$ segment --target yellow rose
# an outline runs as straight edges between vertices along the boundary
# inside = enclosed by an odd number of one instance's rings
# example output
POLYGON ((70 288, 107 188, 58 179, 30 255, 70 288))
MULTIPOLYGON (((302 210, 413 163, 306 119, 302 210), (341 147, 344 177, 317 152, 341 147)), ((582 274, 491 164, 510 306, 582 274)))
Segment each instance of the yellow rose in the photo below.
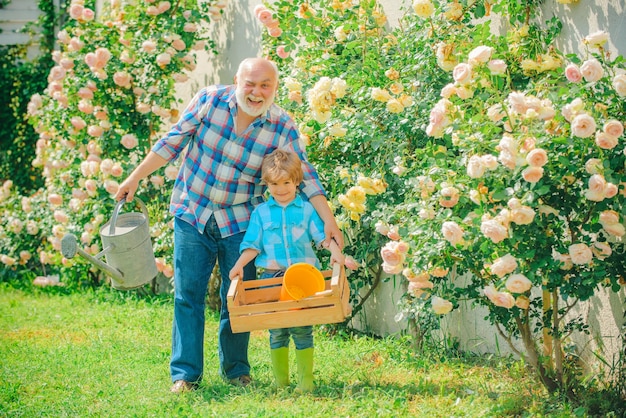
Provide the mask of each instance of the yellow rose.
POLYGON ((404 107, 400 101, 394 98, 391 98, 387 103, 387 107, 386 105, 387 110, 391 113, 400 113, 404 111, 404 107))
POLYGON ((419 17, 423 18, 427 18, 431 16, 434 12, 434 7, 430 0, 414 0, 413 5, 412 5, 415 12, 419 17))

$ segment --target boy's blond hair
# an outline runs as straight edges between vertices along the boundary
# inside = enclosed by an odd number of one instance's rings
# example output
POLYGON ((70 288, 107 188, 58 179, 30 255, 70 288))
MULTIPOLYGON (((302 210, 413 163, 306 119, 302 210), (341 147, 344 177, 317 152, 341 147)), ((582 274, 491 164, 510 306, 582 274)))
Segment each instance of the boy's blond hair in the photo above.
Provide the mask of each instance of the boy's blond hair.
POLYGON ((264 157, 262 164, 262 181, 269 182, 285 178, 289 178, 297 185, 301 183, 303 179, 303 175, 302 162, 298 156, 293 152, 280 149, 277 149, 264 157))

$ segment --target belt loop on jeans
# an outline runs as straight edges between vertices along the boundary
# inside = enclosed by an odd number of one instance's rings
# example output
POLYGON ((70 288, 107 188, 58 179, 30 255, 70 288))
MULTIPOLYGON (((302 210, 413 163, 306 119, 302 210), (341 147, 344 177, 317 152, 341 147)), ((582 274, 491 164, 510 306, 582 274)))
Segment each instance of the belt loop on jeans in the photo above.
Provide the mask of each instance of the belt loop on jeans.
POLYGON ((264 270, 264 274, 268 274, 272 276, 270 277, 276 277, 283 276, 285 272, 284 270, 266 269, 264 270))

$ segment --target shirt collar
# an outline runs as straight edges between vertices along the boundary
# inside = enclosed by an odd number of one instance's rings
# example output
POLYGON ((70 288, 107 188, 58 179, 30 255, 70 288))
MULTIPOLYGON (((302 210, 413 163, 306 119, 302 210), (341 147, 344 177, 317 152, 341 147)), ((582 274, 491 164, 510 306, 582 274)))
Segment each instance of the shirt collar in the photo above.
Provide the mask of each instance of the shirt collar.
MULTIPOLYGON (((297 194, 296 195, 295 199, 290 202, 286 207, 294 205, 292 206, 302 207, 304 203, 303 199, 302 199, 301 195, 297 194)), ((278 204, 274 198, 273 196, 270 196, 267 202, 268 204, 273 206, 282 207, 282 205, 278 204)))

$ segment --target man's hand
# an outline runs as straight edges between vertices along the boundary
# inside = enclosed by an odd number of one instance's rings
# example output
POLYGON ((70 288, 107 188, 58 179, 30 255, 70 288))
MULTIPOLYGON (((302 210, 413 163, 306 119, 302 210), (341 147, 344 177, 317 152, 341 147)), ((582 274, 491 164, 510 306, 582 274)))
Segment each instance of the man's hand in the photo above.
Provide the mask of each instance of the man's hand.
POLYGON ((329 248, 333 240, 337 244, 340 249, 343 249, 344 245, 344 239, 343 234, 335 222, 331 223, 325 223, 325 227, 324 227, 326 238, 324 242, 324 247, 329 248))
POLYGON ((119 201, 125 197, 127 202, 132 202, 136 191, 138 187, 138 182, 131 177, 129 177, 120 185, 117 192, 115 196, 115 200, 119 201))

